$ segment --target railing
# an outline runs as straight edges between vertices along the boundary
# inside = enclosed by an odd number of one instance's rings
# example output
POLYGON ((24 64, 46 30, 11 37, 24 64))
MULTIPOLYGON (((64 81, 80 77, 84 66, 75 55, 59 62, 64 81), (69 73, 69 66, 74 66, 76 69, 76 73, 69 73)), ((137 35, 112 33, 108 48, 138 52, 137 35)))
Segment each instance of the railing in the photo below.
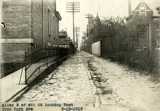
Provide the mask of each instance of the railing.
MULTIPOLYGON (((39 76, 41 72, 41 69, 41 68, 46 66, 47 67, 43 70, 42 70, 43 72, 46 68, 47 69, 52 65, 57 66, 63 62, 67 57, 68 56, 63 56, 65 57, 57 58, 56 58, 50 61, 48 61, 45 63, 40 65, 36 68, 34 70, 31 74, 30 73, 28 77, 26 77, 26 84, 29 84, 29 81, 33 81, 32 78, 36 73, 37 75, 35 76, 39 76), (49 64, 50 64, 50 65, 49 66, 49 64)), ((26 75, 28 75, 27 71, 26 70, 26 75)))
MULTIPOLYGON (((25 84, 29 84, 45 70, 47 69, 52 65, 56 66, 62 63, 68 56, 67 54, 67 56, 59 57, 55 54, 54 56, 49 58, 48 54, 48 50, 47 49, 47 54, 46 58, 39 61, 40 62, 33 62, 28 60, 31 60, 27 58, 33 57, 32 56, 33 54, 34 53, 28 54, 31 56, 28 56, 26 52, 25 57, 25 64, 26 62, 24 69, 22 69, 20 77, 19 84, 21 83, 21 79, 23 74, 25 74, 24 77, 25 75, 24 80, 25 78, 25 84), (40 69, 45 68, 42 70, 40 69), (25 72, 22 71, 24 70, 25 72)), ((34 58, 30 58, 32 59, 34 58)), ((46 49, 45 50, 46 52, 46 49)), ((36 52, 37 54, 37 51, 36 52)))

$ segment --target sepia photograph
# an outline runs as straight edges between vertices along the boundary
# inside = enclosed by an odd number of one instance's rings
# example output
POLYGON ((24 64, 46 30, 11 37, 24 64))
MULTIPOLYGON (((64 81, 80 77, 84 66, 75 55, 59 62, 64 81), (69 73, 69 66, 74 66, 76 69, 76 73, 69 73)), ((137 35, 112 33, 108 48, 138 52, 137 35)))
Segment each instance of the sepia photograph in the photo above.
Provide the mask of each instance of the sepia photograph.
POLYGON ((0 0, 0 87, 0 111, 160 111, 160 0, 0 0))

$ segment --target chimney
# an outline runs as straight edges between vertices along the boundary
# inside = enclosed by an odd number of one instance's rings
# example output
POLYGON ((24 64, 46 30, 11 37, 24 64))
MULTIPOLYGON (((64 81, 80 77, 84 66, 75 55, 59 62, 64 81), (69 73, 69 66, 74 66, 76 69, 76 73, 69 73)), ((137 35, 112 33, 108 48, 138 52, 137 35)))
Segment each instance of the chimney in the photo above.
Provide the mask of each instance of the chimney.
POLYGON ((132 10, 131 0, 128 0, 128 14, 130 17, 132 10))

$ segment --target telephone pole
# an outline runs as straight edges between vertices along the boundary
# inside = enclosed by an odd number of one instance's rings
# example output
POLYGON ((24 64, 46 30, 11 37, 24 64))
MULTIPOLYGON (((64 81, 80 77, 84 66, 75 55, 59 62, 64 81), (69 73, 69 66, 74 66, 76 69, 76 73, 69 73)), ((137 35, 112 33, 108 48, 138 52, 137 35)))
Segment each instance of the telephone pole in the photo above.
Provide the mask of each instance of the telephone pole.
POLYGON ((132 9, 131 0, 128 0, 128 16, 130 16, 132 12, 132 9))
POLYGON ((67 4, 66 9, 68 13, 72 13, 72 17, 73 21, 72 26, 73 24, 73 43, 75 43, 75 19, 74 21, 75 17, 75 13, 79 13, 80 11, 80 2, 76 2, 73 0, 73 2, 67 2, 67 4))
POLYGON ((75 27, 76 37, 76 41, 75 44, 76 42, 76 46, 78 49, 79 37, 80 27, 75 27))
POLYGON ((90 19, 92 19, 94 17, 90 14, 88 14, 84 17, 88 19, 87 30, 87 38, 89 36, 90 24, 90 19))

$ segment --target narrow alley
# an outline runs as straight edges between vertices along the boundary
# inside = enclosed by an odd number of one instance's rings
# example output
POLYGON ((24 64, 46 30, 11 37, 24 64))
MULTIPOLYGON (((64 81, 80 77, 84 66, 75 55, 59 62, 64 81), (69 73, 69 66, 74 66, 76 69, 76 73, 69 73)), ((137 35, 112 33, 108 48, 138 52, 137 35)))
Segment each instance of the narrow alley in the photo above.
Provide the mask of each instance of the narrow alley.
POLYGON ((130 69, 126 66, 96 57, 85 52, 78 52, 77 54, 71 57, 67 60, 59 67, 50 74, 43 80, 39 83, 34 86, 17 101, 24 102, 37 102, 44 101, 55 103, 72 103, 80 105, 84 108, 84 111, 159 111, 160 107, 160 96, 159 98, 160 90, 160 83, 152 82, 150 76, 146 76, 145 72, 138 72, 130 69))
POLYGON ((0 111, 160 111, 160 0, 0 0, 0 87, 0 111))

